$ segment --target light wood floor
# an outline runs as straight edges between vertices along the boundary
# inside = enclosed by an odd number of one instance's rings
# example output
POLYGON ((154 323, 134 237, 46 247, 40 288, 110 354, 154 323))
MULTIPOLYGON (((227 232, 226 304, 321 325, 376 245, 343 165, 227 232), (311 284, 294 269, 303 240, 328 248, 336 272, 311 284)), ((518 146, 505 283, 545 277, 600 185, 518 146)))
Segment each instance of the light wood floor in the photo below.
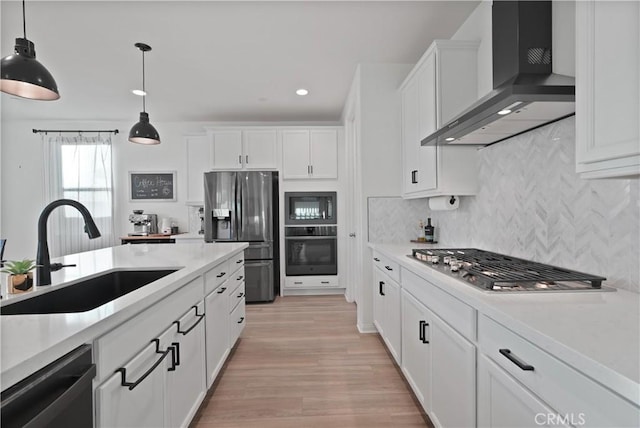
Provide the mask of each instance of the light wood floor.
POLYGON ((247 324, 240 341, 191 425, 198 428, 253 427, 267 428, 308 427, 430 427, 431 423, 420 407, 377 334, 359 334, 356 327, 356 306, 345 301, 344 296, 292 296, 277 299, 273 304, 247 305, 247 324))

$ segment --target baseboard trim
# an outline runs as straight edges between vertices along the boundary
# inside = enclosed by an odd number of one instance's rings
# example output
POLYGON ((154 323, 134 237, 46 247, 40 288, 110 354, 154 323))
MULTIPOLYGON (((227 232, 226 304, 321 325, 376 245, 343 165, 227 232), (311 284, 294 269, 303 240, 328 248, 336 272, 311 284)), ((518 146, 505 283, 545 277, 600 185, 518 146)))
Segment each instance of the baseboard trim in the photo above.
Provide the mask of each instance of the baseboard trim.
POLYGON ((374 324, 372 323, 368 323, 370 324, 357 324, 357 328, 359 332, 365 334, 376 333, 378 332, 374 324))

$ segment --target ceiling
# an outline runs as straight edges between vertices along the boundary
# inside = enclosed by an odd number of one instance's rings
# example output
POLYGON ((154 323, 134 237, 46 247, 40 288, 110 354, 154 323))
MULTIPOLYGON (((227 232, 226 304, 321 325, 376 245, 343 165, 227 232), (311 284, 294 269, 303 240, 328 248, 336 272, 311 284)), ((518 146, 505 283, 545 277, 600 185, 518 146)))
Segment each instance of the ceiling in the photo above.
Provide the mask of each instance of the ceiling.
MULTIPOLYGON (((142 107, 142 99, 130 91, 142 86, 142 54, 133 44, 141 41, 152 46, 152 51, 145 54, 147 107, 152 121, 338 121, 358 63, 415 63, 434 39, 451 37, 477 5, 479 1, 356 1, 256 1, 26 1, 27 38, 35 43, 38 60, 48 68, 58 83, 61 99, 53 102, 32 101, 1 94, 2 120, 134 120, 142 107), (295 94, 297 88, 307 88, 310 94, 303 98, 295 94)), ((1 53, 3 57, 13 52, 14 39, 22 36, 21 2, 1 0, 1 53)))

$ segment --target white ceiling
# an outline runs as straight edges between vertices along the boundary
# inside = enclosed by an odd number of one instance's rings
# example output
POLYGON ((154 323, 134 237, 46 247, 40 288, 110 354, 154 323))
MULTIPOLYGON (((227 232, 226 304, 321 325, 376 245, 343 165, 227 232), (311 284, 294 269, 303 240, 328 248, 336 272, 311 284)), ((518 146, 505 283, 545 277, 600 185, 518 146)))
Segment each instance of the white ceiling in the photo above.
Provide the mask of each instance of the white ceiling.
MULTIPOLYGON (((64 120, 134 120, 142 107, 142 99, 132 94, 132 89, 141 87, 142 55, 133 43, 141 41, 154 49, 146 54, 147 111, 153 121, 338 121, 358 63, 415 63, 433 39, 450 37, 477 5, 479 1, 358 1, 282 1, 212 1, 27 1, 27 38, 35 43, 37 57, 55 77, 61 94, 60 101, 46 102, 23 100, 2 93, 2 120, 35 119, 64 120), (294 94, 301 86, 311 91, 305 98, 294 94)), ((3 57, 13 52, 14 39, 22 36, 21 2, 2 0, 1 5, 1 53, 3 57)))

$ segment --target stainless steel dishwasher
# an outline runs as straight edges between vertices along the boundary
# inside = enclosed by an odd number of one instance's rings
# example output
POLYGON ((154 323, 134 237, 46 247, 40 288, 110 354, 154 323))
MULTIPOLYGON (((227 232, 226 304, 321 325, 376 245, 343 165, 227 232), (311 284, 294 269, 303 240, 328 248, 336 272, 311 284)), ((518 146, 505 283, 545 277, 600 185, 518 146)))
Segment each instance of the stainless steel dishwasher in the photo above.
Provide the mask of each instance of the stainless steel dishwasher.
POLYGON ((3 428, 22 427, 28 428, 45 427, 93 427, 93 404, 92 381, 96 373, 96 366, 92 362, 91 346, 84 344, 2 392, 0 396, 0 424, 3 428))

